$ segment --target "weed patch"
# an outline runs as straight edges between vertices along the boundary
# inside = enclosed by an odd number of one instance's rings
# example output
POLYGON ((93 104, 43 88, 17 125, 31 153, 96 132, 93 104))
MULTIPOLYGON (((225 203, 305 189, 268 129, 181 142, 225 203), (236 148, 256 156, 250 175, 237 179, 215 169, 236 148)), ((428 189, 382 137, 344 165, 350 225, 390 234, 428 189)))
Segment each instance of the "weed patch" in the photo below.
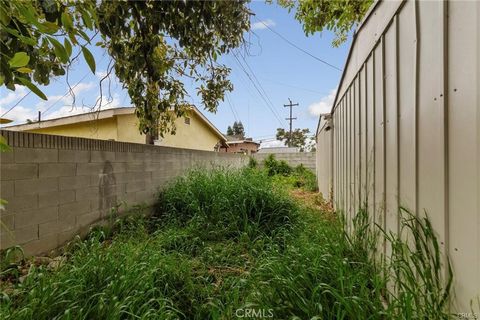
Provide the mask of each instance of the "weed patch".
POLYGON ((282 181, 278 182, 265 171, 250 168, 236 171, 218 169, 211 171, 193 171, 171 183, 159 196, 154 215, 149 217, 133 216, 117 219, 112 226, 95 228, 84 241, 75 241, 65 255, 63 263, 54 270, 32 263, 27 276, 2 292, 0 300, 0 319, 233 319, 248 313, 267 315, 277 319, 438 319, 448 318, 445 308, 451 280, 442 278, 442 265, 437 242, 428 220, 407 216, 402 221, 403 231, 414 237, 410 244, 401 241, 405 236, 374 232, 366 211, 359 211, 348 233, 344 221, 320 210, 323 204, 303 190, 298 201, 293 200, 283 189, 282 181), (393 253, 386 265, 374 259, 375 249, 383 237, 392 245, 393 253), (386 269, 395 271, 390 276, 386 269))

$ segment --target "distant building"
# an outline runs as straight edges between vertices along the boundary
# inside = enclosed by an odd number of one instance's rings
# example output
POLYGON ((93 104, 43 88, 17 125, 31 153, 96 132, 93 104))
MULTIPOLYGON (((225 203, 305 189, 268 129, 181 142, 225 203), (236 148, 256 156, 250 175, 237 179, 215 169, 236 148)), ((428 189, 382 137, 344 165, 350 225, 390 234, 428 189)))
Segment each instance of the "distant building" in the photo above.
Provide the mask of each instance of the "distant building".
POLYGON ((252 138, 245 138, 242 136, 237 136, 234 135, 230 136, 226 136, 228 146, 224 146, 220 147, 220 152, 237 153, 242 153, 248 155, 252 154, 257 153, 260 145, 260 143, 254 142, 252 138))
POLYGON ((176 135, 167 134, 163 137, 153 138, 141 133, 138 128, 138 120, 133 107, 108 109, 97 112, 86 113, 48 120, 43 121, 5 127, 3 129, 14 131, 22 131, 55 135, 127 142, 146 144, 152 144, 164 146, 211 151, 219 151, 221 146, 227 146, 227 139, 198 109, 192 106, 191 110, 186 115, 175 120, 176 130, 176 135))
POLYGON ((300 152, 298 147, 272 147, 270 148, 263 148, 258 151, 258 153, 296 153, 300 152))

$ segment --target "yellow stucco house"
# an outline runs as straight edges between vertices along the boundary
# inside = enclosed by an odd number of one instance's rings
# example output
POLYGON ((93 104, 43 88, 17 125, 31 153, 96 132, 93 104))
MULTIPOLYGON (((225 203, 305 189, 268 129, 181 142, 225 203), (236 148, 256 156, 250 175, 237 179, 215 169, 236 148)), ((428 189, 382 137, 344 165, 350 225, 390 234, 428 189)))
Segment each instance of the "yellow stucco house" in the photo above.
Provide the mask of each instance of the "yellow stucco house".
MULTIPOLYGON (((140 133, 138 129, 138 121, 134 112, 135 108, 130 107, 126 108, 118 108, 108 109, 97 112, 87 113, 43 121, 4 127, 4 129, 14 131, 19 131, 95 139, 110 140, 146 144, 149 140, 146 135, 140 133)), ((155 145, 211 151, 218 151, 220 147, 227 145, 225 136, 196 108, 193 106, 186 116, 176 119, 175 124, 177 129, 175 135, 168 134, 153 141, 155 145)))

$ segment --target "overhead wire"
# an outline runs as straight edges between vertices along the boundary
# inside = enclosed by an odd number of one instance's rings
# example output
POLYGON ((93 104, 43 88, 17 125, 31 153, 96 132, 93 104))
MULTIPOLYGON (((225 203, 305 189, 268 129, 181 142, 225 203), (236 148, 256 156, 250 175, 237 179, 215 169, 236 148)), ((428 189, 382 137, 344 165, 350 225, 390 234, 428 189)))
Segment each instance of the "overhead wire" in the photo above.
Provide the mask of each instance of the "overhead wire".
POLYGON ((236 110, 230 100, 228 94, 226 94, 225 97, 226 97, 227 103, 234 117, 235 121, 239 121, 239 117, 237 112, 236 111, 236 110))
POLYGON ((0 116, 2 118, 11 111, 17 106, 31 93, 33 92, 31 91, 30 91, 27 93, 8 110, 0 116))
MULTIPOLYGON (((244 56, 240 54, 241 57, 247 67, 250 71, 254 79, 257 83, 260 88, 263 92, 265 96, 270 104, 270 105, 275 111, 275 107, 262 85, 256 76, 255 73, 246 60, 244 56)), ((277 112, 277 115, 281 117, 277 112)))
POLYGON ((302 48, 295 44, 278 32, 273 29, 267 24, 263 21, 262 21, 255 16, 254 17, 255 19, 261 23, 272 32, 289 44, 298 50, 304 53, 318 61, 338 71, 342 72, 342 69, 316 56, 302 48))
POLYGON ((318 94, 322 94, 323 95, 327 93, 323 92, 322 92, 310 89, 285 83, 275 80, 274 80, 260 76, 259 77, 265 80, 282 86, 289 87, 297 89, 302 90, 309 92, 318 94))
MULTIPOLYGON (((49 106, 46 110, 42 111, 42 114, 43 116, 56 105, 68 95, 81 83, 87 76, 91 75, 91 71, 87 71, 83 77, 72 87, 68 89, 66 93, 49 106)), ((101 60, 97 63, 99 64, 104 61, 105 55, 103 55, 101 60)))
POLYGON ((238 57, 235 52, 232 52, 235 59, 242 70, 247 76, 260 96, 272 113, 276 119, 277 119, 281 126, 286 126, 285 124, 274 110, 270 105, 268 101, 265 97, 262 92, 258 87, 257 85, 243 65, 238 57))

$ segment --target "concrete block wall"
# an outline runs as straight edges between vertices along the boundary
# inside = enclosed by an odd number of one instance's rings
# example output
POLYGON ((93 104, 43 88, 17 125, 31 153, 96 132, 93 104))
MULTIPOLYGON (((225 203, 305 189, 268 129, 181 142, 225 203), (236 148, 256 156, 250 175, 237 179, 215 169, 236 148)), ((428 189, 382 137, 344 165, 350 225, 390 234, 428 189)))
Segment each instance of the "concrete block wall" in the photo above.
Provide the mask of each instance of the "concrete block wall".
POLYGON ((262 166, 265 159, 271 154, 273 154, 277 160, 283 160, 287 162, 291 166, 295 167, 302 164, 307 168, 311 170, 315 173, 316 171, 316 152, 299 152, 295 153, 257 153, 252 156, 258 161, 260 166, 262 166))
POLYGON ((84 232, 94 223, 100 221, 108 215, 112 207, 122 203, 129 205, 153 202, 155 193, 170 180, 195 166, 210 167, 215 164, 234 167, 241 167, 247 163, 248 157, 238 154, 222 153, 99 140, 7 131, 1 130, 0 134, 6 138, 11 150, 0 154, 0 198, 8 202, 0 213, 0 250, 16 245, 21 245, 27 255, 42 253, 58 247, 78 234, 84 232))

